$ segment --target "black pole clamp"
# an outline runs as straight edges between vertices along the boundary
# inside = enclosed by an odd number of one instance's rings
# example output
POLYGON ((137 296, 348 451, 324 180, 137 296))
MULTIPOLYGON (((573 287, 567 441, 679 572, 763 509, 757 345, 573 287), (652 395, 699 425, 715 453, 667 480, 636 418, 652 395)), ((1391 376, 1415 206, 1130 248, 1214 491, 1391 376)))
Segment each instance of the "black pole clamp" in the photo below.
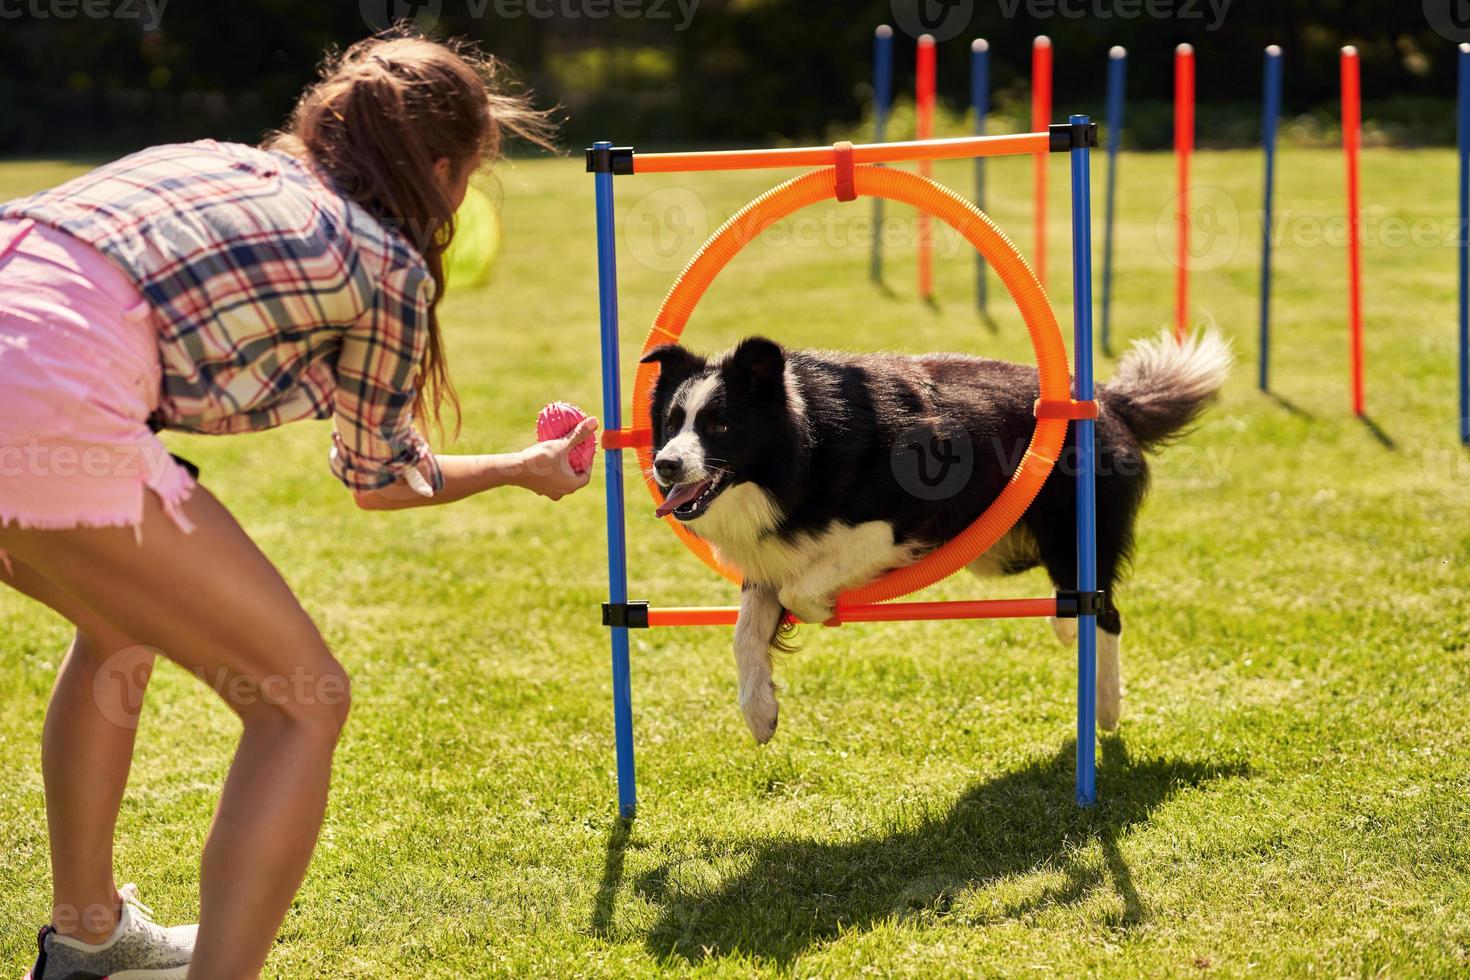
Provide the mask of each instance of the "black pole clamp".
POLYGON ((602 603, 602 625, 610 627, 649 628, 649 602, 636 600, 620 603, 602 603))
POLYGON ((586 173, 611 173, 615 175, 629 175, 633 173, 634 147, 594 148, 590 147, 586 149, 586 173))
POLYGON ((1102 590, 1086 592, 1071 590, 1063 590, 1056 593, 1057 618, 1074 618, 1084 615, 1098 616, 1104 613, 1106 604, 1105 594, 1102 590))
POLYGON ((1052 124, 1048 129, 1050 142, 1049 147, 1050 152, 1064 152, 1084 147, 1093 148, 1098 146, 1098 127, 1096 123, 1076 124, 1052 124))

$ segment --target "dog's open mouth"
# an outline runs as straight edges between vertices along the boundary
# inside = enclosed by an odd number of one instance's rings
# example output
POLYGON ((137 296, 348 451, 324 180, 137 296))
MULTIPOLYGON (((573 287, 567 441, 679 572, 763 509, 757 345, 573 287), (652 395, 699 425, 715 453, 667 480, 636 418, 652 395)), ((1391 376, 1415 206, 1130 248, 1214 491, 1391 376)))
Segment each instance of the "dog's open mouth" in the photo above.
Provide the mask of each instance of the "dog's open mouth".
POLYGON ((729 472, 720 470, 708 477, 694 482, 677 485, 666 490, 666 499, 656 508, 656 516, 663 517, 671 514, 679 521, 690 521, 702 515, 728 483, 729 472))

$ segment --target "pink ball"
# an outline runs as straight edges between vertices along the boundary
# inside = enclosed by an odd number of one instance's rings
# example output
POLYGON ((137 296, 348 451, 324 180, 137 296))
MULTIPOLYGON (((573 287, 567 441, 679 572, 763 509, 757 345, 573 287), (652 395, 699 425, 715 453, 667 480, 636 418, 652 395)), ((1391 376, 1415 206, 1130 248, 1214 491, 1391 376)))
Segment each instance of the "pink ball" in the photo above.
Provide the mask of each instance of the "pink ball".
MULTIPOLYGON (((543 441, 565 437, 587 416, 580 409, 568 403, 558 401, 546 405, 537 416, 536 435, 538 440, 543 441)), ((590 436, 573 448, 569 455, 569 462, 574 472, 581 474, 590 470, 596 451, 596 439, 590 436)))

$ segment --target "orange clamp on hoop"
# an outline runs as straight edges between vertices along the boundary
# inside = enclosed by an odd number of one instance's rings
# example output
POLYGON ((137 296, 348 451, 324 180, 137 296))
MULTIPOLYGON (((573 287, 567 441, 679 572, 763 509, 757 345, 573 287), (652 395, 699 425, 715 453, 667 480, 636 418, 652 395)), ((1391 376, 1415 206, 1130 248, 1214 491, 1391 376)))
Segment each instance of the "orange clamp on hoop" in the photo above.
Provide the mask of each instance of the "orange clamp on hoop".
POLYGON ((833 144, 835 176, 834 174, 835 196, 838 201, 851 201, 856 199, 854 145, 849 141, 840 141, 833 144))
POLYGON ((1098 403, 1094 400, 1057 400, 1037 399, 1034 408, 1034 414, 1037 419, 1086 420, 1098 419, 1099 411, 1098 403))
POLYGON ((648 429, 609 429, 602 432, 601 445, 604 450, 652 448, 653 443, 652 431, 648 429))

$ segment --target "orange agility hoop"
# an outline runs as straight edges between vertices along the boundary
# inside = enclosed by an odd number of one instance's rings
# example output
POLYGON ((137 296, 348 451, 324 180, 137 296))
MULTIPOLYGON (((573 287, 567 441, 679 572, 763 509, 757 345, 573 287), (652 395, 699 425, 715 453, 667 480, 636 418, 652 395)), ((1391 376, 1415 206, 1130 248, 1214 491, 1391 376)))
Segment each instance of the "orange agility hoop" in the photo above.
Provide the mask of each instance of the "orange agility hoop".
MULTIPOLYGON (((773 223, 807 206, 848 192, 906 203, 949 224, 982 254, 1010 293, 1028 330, 1039 370, 1040 402, 1048 406, 1071 401, 1067 354, 1054 312, 1037 277, 1007 237, 988 216, 953 191, 908 171, 867 165, 853 167, 840 174, 832 167, 816 170, 780 184, 735 213, 701 247, 675 281, 658 312, 642 353, 664 344, 678 342, 695 307, 713 280, 739 251, 773 223)), ((990 549, 1021 517, 1049 475, 1061 450, 1070 416, 1057 410, 1039 413, 1031 441, 1018 467, 999 495, 967 529, 914 564, 891 571, 874 582, 841 594, 838 608, 881 602, 906 595, 942 580, 990 549)), ((659 367, 640 363, 632 390, 635 431, 651 432, 651 393, 659 367)), ((670 516, 665 519, 684 543, 709 566, 738 585, 739 572, 719 560, 707 543, 670 516)), ((648 439, 637 439, 637 454, 645 475, 653 472, 653 452, 648 439)), ((644 476, 654 501, 662 501, 655 481, 644 476)))

